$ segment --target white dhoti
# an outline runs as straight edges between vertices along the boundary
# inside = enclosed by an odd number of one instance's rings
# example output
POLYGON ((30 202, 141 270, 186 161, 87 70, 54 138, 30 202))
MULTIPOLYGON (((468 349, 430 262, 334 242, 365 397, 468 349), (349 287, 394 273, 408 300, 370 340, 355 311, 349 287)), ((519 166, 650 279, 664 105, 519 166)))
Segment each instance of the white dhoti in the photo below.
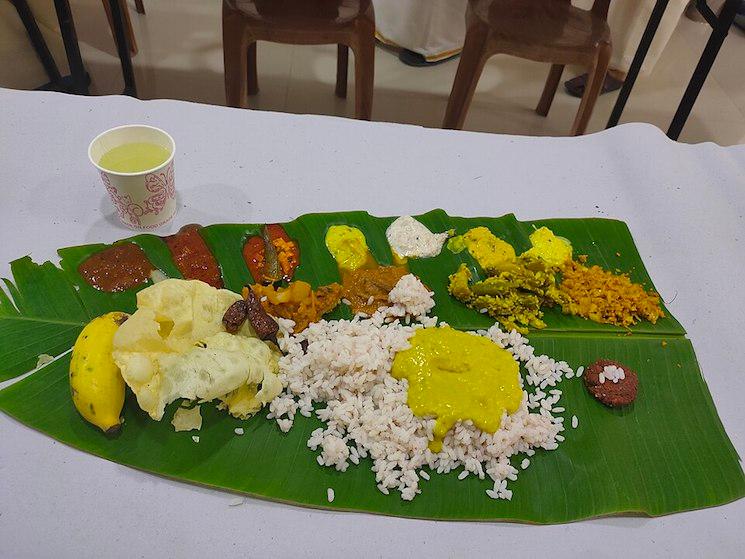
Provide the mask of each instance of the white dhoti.
MULTIPOLYGON (((378 38, 385 43, 411 50, 424 56, 427 61, 436 61, 457 53, 461 50, 465 35, 465 12, 468 0, 373 0, 375 11, 378 38)), ((608 19, 612 34, 613 52, 610 67, 618 71, 627 72, 655 4, 657 0, 612 0, 608 19)), ((642 72, 650 72, 670 39, 689 0, 670 0, 645 61, 642 72)), ((575 0, 575 5, 588 9, 592 4, 592 0, 575 0)))
MULTIPOLYGON (((610 3, 609 15, 608 19, 612 37, 613 50, 610 64, 610 68, 624 73, 628 71, 656 2, 656 0, 615 0, 610 3)), ((687 5, 689 0, 670 0, 647 55, 641 72, 646 75, 651 72, 674 32, 687 5)))
POLYGON ((420 54, 429 62, 440 60, 457 54, 462 48, 465 35, 465 15, 467 0, 373 0, 375 12, 377 38, 386 44, 407 49, 420 54))

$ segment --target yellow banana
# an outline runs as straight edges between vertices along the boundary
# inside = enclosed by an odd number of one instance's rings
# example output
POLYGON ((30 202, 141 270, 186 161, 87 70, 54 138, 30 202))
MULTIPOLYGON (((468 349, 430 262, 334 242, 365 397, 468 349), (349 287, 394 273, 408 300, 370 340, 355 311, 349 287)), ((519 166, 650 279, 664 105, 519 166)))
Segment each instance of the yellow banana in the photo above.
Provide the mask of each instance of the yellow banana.
POLYGON ((76 340, 71 359, 69 377, 73 403, 85 420, 100 428, 107 434, 114 434, 119 430, 121 423, 120 417, 125 395, 125 383, 112 357, 113 337, 119 326, 129 316, 122 312, 111 312, 94 319, 86 325, 76 340))

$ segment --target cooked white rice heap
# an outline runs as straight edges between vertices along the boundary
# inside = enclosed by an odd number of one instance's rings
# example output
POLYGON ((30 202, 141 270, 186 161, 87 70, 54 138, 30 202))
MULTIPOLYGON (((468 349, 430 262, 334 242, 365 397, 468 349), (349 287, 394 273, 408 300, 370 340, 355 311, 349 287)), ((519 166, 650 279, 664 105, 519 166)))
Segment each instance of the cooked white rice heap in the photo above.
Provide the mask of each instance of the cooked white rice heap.
MULTIPOLYGON (((480 431, 469 421, 459 423, 445 436, 441 453, 432 453, 428 446, 436 420, 417 418, 406 404, 408 381, 395 379, 389 374, 396 352, 409 347, 408 340, 419 327, 436 327, 438 318, 425 316, 434 305, 432 295, 415 276, 409 274, 401 279, 390 295, 391 306, 380 310, 371 317, 356 316, 353 320, 321 320, 297 335, 291 333, 292 321, 279 320, 285 334, 278 343, 286 355, 279 360, 280 376, 286 390, 270 403, 269 419, 276 419, 281 430, 287 432, 292 426, 296 412, 309 418, 313 412, 326 426, 313 431, 307 445, 311 450, 320 452, 317 457, 319 465, 333 467, 342 472, 368 455, 372 460, 378 489, 386 495, 392 489, 400 492, 402 500, 411 500, 420 492, 419 479, 430 479, 425 467, 438 473, 446 473, 461 467, 460 480, 472 474, 484 479, 487 475, 494 483, 486 492, 490 498, 511 499, 512 494, 507 482, 516 480, 520 470, 509 461, 514 454, 533 456, 535 447, 553 451, 563 439, 563 417, 552 415, 565 410, 556 407, 562 392, 554 388, 571 369, 565 362, 557 362, 544 355, 536 356, 527 339, 516 332, 504 333, 495 324, 488 330, 473 333, 487 337, 510 352, 524 367, 524 381, 532 390, 525 391, 521 405, 515 413, 503 416, 500 429, 492 435, 480 431), (416 318, 420 324, 402 324, 399 318, 416 318)), ((530 462, 520 458, 514 464, 527 466, 530 462)))

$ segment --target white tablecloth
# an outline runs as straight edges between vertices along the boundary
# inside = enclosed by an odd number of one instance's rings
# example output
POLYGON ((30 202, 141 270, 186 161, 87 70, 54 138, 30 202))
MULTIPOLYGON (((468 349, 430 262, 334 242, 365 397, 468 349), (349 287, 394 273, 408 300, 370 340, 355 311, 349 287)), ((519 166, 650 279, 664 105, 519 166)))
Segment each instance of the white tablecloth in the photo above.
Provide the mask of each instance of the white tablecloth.
MULTIPOLYGON (((741 456, 745 450, 745 379, 740 352, 743 344, 745 297, 745 146, 723 148, 712 144, 686 145, 671 142, 655 127, 636 124, 581 138, 533 138, 444 131, 314 116, 299 116, 215 107, 172 101, 139 101, 122 97, 86 98, 58 94, 0 90, 0 274, 8 275, 8 261, 30 253, 37 261, 54 258, 56 247, 115 240, 130 233, 117 224, 99 177, 87 160, 87 144, 100 130, 126 123, 147 123, 167 129, 177 141, 176 180, 182 207, 169 232, 187 223, 283 221, 306 212, 363 209, 379 215, 418 213, 440 206, 454 215, 499 215, 513 211, 520 218, 608 216, 626 220, 659 291, 688 331, 725 426, 741 456)), ((250 499, 240 506, 229 506, 235 495, 162 479, 75 451, 0 414, 0 557, 276 557, 315 556, 487 557, 545 553, 552 557, 610 557, 741 557, 745 544, 745 500, 717 508, 656 518, 609 518, 545 527, 504 524, 431 522, 357 514, 324 512, 250 499)))

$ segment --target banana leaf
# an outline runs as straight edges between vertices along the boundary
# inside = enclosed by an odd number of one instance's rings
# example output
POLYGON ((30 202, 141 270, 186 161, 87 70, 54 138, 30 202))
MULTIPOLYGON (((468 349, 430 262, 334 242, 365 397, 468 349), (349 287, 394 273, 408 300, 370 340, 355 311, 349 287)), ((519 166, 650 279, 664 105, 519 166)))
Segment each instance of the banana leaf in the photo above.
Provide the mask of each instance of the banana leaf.
POLYGON ((63 272, 49 262, 38 265, 33 263, 28 256, 12 262, 11 269, 16 284, 4 280, 10 297, 0 288, 0 376, 0 381, 7 380, 34 368, 40 354, 59 355, 70 348, 89 318, 73 287, 66 279, 63 272))
MULTIPOLYGON (((125 426, 119 437, 110 440, 80 418, 71 403, 67 378, 70 356, 64 356, 0 392, 0 409, 20 422, 78 449, 155 474, 268 499, 314 507, 436 519, 503 520, 551 524, 610 514, 658 515, 727 503, 745 495, 745 480, 738 456, 720 421, 690 343, 681 325, 670 315, 654 324, 643 323, 626 330, 548 311, 546 330, 530 332, 530 340, 537 350, 570 363, 575 368, 603 357, 623 362, 640 374, 639 398, 631 407, 620 410, 607 409, 589 396, 578 378, 562 382, 565 424, 577 414, 579 427, 565 431, 566 440, 554 451, 538 451, 510 488, 514 490, 512 501, 494 501, 484 494, 491 484, 471 476, 460 482, 457 471, 421 482, 422 493, 411 503, 377 491, 368 460, 344 473, 319 466, 305 443, 320 421, 297 415, 294 428, 285 435, 261 413, 247 421, 236 420, 208 404, 201 406, 204 420, 199 443, 192 442, 191 432, 175 433, 169 421, 178 403, 170 406, 162 422, 151 421, 129 394, 124 410, 125 426), (335 502, 327 503, 326 489, 335 489, 335 502), (235 427, 244 427, 244 436, 234 435, 235 427)), ((27 257, 11 264, 15 282, 7 282, 9 295, 0 294, 0 378, 9 378, 34 367, 38 353, 58 354, 69 348, 87 319, 112 309, 134 310, 135 290, 113 295, 95 291, 76 273, 78 264, 105 245, 90 245, 60 250, 61 270, 48 263, 36 266, 27 257)), ((454 218, 439 209, 417 217, 434 231, 454 229, 459 233, 482 224, 515 246, 518 252, 529 247, 528 234, 543 224, 572 241, 576 254, 588 254, 589 262, 630 273, 632 279, 654 288, 624 222, 600 219, 567 219, 521 222, 511 215, 495 218, 454 218)), ((363 212, 306 215, 284 225, 290 235, 301 243, 301 264, 295 277, 320 285, 339 280, 338 271, 323 242, 326 229, 335 222, 361 228, 376 259, 383 264, 393 263, 384 230, 394 218, 377 218, 363 212)), ((490 325, 492 321, 452 299, 446 292, 447 278, 463 261, 479 274, 478 268, 467 253, 453 254, 446 250, 436 258, 410 261, 410 268, 434 291, 437 304, 433 312, 456 328, 471 329, 490 325)), ((231 224, 206 226, 201 233, 220 264, 227 289, 239 290, 251 278, 240 252, 246 236, 259 233, 260 224, 231 224)), ((180 277, 162 240, 149 234, 129 238, 143 248, 153 263, 171 277, 180 277)), ((335 316, 350 315, 342 309, 335 316)))

